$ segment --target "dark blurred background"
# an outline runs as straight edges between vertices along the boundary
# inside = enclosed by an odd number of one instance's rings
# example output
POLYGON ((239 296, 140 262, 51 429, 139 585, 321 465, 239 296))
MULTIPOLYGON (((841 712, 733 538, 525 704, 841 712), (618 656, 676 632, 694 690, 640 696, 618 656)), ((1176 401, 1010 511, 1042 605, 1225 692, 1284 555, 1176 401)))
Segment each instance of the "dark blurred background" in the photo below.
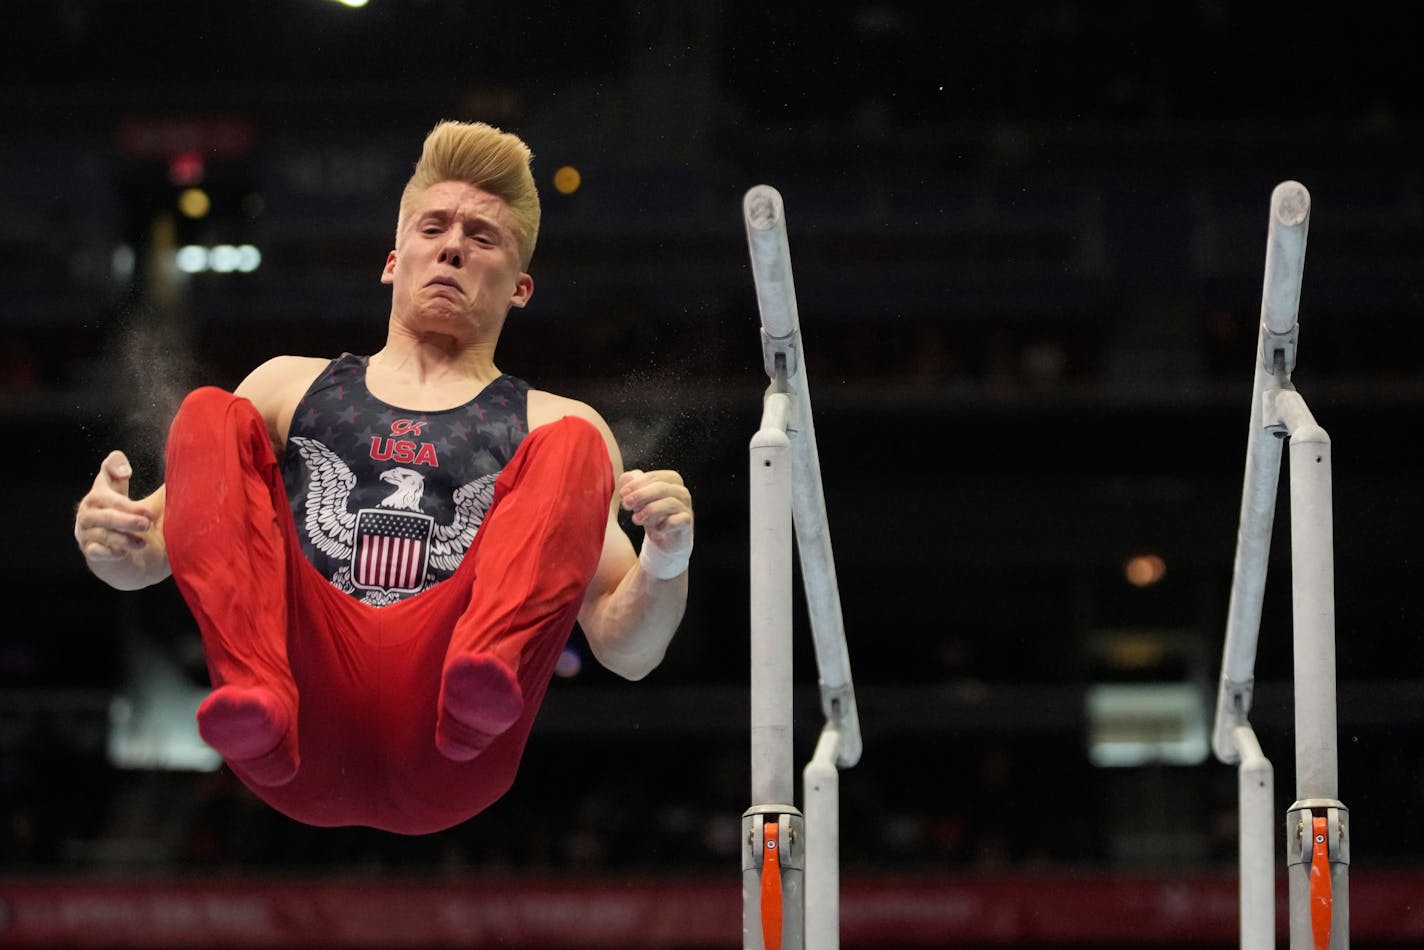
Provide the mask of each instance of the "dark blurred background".
MULTIPOLYGON (((1416 32, 1376 3, 1290 8, 1228 0, 1152 4, 827 2, 808 7, 731 1, 489 5, 440 0, 215 2, 59 0, 7 7, 0 60, 0 406, 6 430, 8 617, 0 652, 0 946, 110 940, 110 945, 173 945, 153 920, 212 946, 300 944, 314 924, 234 937, 193 909, 222 889, 345 886, 336 900, 520 890, 538 906, 567 894, 655 894, 674 918, 696 904, 728 908, 723 930, 625 946, 736 945, 741 813, 749 804, 746 452, 766 386, 740 200, 761 182, 783 192, 834 552, 866 747, 861 763, 841 776, 845 946, 1235 945, 1236 772, 1207 753, 1240 503, 1270 193, 1281 180, 1300 180, 1313 196, 1295 381, 1334 443, 1341 797, 1352 812, 1356 946, 1418 945, 1424 921, 1389 896, 1424 882, 1423 831, 1406 817, 1424 806, 1417 468, 1410 458, 1424 401, 1420 265, 1424 260, 1424 145, 1416 32), (197 636, 171 584, 121 595, 89 577, 72 543, 72 510, 107 450, 123 446, 137 463, 136 491, 157 486, 163 432, 182 391, 204 382, 231 387, 268 356, 373 351, 383 343, 389 293, 379 282, 400 191, 429 128, 442 118, 488 120, 529 141, 544 204, 534 303, 509 321, 499 367, 600 409, 619 437, 629 467, 678 467, 693 490, 699 521, 688 616, 663 666, 640 684, 621 683, 590 660, 554 684, 513 792, 469 823, 427 839, 303 827, 264 807, 194 745, 191 712, 206 683, 197 636), (1095 701, 1145 685, 1125 715, 1097 716, 1095 701), (177 203, 187 186, 206 189, 208 214, 188 219, 177 203), (1140 587, 1128 581, 1128 564, 1156 565, 1140 587), (581 179, 567 194, 554 185, 566 165, 581 179)), ((1288 507, 1282 503, 1261 634, 1254 724, 1274 765, 1282 821, 1295 785, 1291 645, 1288 507)), ((808 760, 820 722, 811 638, 797 602, 797 759, 808 760)), ((350 933, 329 946, 438 945, 428 920, 393 938, 350 933)), ((602 946, 576 923, 544 941, 501 930, 509 946, 602 946)))

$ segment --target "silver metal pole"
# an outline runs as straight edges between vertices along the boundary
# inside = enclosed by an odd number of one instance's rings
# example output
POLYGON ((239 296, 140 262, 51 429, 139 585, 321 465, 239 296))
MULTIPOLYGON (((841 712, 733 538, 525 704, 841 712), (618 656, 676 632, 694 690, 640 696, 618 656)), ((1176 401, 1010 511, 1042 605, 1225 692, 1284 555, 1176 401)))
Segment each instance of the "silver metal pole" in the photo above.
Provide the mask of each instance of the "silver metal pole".
POLYGON ((783 199, 776 189, 767 185, 758 185, 748 190, 743 197, 744 219, 746 223, 753 274, 763 332, 773 340, 786 340, 799 330, 799 318, 787 237, 783 199))
POLYGON ((751 445, 753 630, 752 659, 753 806, 743 815, 743 945, 746 950, 803 950, 808 912, 814 932, 811 948, 834 948, 838 943, 838 767, 849 767, 859 761, 861 741, 820 473, 781 196, 764 184, 747 191, 743 204, 753 273, 761 315, 763 359, 771 383, 764 399, 763 422, 751 445), (815 758, 805 771, 808 802, 814 801, 817 869, 809 878, 817 889, 809 911, 803 887, 811 828, 792 804, 792 739, 791 548, 798 549, 815 646, 826 725, 815 758))
POLYGON ((1261 311, 1250 414, 1242 500, 1213 739, 1213 752, 1222 763, 1235 764, 1237 752, 1231 731, 1247 722, 1251 705, 1259 629, 1281 465, 1281 442, 1264 424, 1263 394, 1270 389, 1287 388, 1295 365, 1299 307, 1310 206, 1309 192, 1296 181, 1278 183, 1271 196, 1261 311))
POLYGON ((801 872, 804 837, 801 814, 794 808, 793 727, 792 569, 793 527, 791 509, 792 463, 786 431, 793 403, 785 392, 770 391, 764 398, 762 426, 752 438, 749 451, 750 519, 751 663, 751 771, 753 804, 743 816, 743 950, 764 950, 768 942, 762 932, 768 923, 775 932, 772 945, 800 950, 802 927, 801 872), (769 899, 774 904, 772 917, 763 918, 769 899))
POLYGON ((1303 399, 1295 391, 1281 391, 1273 400, 1290 432, 1290 465, 1296 757, 1296 785, 1299 798, 1334 799, 1338 797, 1337 745, 1331 446, 1327 432, 1315 423, 1303 399))
POLYGON ((1293 390, 1272 393, 1266 409, 1277 416, 1290 435, 1290 449, 1296 765, 1296 802, 1287 814, 1290 929, 1293 946, 1314 946, 1328 933, 1329 950, 1344 950, 1349 946, 1348 909, 1348 813, 1339 800, 1335 646, 1332 478, 1331 444, 1327 433, 1317 424, 1301 396, 1293 390))
POLYGON ((1273 188, 1263 286, 1262 325, 1275 337, 1287 337, 1294 333, 1297 322, 1311 203, 1307 189, 1300 182, 1284 181, 1273 188))
POLYGON ((1213 741, 1214 752, 1224 763, 1239 761, 1241 900, 1242 948, 1270 948, 1274 941, 1274 872, 1263 832, 1274 777, 1248 722, 1262 602, 1281 459, 1281 438, 1290 440, 1290 476, 1297 800, 1286 813, 1290 947, 1347 950, 1349 943, 1349 812, 1338 800, 1331 442, 1292 384, 1298 333, 1298 315, 1310 205, 1309 193, 1297 181, 1278 184, 1272 196, 1242 508, 1213 741))
POLYGON ((764 365, 773 380, 784 373, 784 388, 795 401, 788 433, 794 458, 792 503, 797 546, 817 661, 823 712, 843 733, 837 762, 843 769, 857 764, 861 751, 861 739, 824 496, 809 389, 805 368, 783 201, 777 189, 761 184, 746 192, 743 203, 753 274, 761 316, 764 365))
POLYGON ((1272 765, 1262 752, 1254 732, 1249 726, 1239 726, 1232 732, 1240 759, 1238 770, 1239 823, 1239 890, 1240 950, 1275 950, 1276 903, 1274 781, 1272 765))
POLYGON ((792 468, 785 428, 791 404, 786 394, 769 394, 765 401, 762 428, 754 435, 750 448, 750 495, 751 699, 752 799, 754 804, 791 803, 794 799, 793 739, 792 559, 793 527, 791 518, 792 468))
POLYGON ((839 752, 840 732, 829 724, 822 730, 812 759, 803 771, 806 836, 805 859, 805 921, 806 945, 814 950, 837 950, 839 943, 839 773, 836 763, 839 752))
POLYGON ((1237 763, 1238 750, 1233 740, 1233 730, 1248 723, 1254 687, 1254 670, 1275 513, 1281 457, 1281 441, 1262 426, 1262 393, 1273 378, 1258 361, 1251 408, 1252 424, 1249 435, 1232 584, 1229 602, 1213 740, 1213 752, 1225 765, 1237 763))

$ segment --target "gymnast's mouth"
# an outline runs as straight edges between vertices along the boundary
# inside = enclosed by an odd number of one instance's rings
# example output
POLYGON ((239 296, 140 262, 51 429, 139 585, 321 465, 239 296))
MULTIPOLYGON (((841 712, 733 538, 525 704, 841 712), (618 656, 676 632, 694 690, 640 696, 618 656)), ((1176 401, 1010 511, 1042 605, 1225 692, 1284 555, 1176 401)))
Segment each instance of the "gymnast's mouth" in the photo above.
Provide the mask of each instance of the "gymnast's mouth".
POLYGON ((464 291, 459 282, 452 278, 442 276, 433 278, 427 282, 427 287, 434 286, 446 286, 457 290, 464 291))

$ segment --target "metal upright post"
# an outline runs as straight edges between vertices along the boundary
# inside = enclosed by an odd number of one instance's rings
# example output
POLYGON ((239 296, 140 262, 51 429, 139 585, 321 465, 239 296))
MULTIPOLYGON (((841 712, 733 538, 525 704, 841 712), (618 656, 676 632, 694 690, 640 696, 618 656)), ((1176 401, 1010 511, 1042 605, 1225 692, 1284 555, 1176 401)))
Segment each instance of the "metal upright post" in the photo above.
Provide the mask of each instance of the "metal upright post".
POLYGON ((746 950, 834 950, 839 944, 839 844, 838 769, 853 766, 860 757, 861 739, 839 599, 803 355, 782 200, 777 190, 761 184, 745 193, 743 207, 761 322, 763 361, 770 380, 763 402, 762 424, 751 443, 752 725, 753 804, 743 816, 743 945, 746 950), (792 541, 798 551, 816 654, 825 724, 814 759, 805 769, 806 816, 795 809, 792 767, 792 541))
POLYGON ((1261 750, 1255 734, 1249 726, 1238 726, 1235 747, 1241 756, 1238 769, 1239 833, 1238 851, 1240 872, 1239 897, 1240 950, 1272 950, 1276 947, 1275 824, 1274 780, 1273 767, 1261 750))
POLYGON ((1275 865, 1266 828, 1273 790, 1273 773, 1249 723, 1254 667, 1284 441, 1289 440, 1297 800, 1286 813, 1290 946, 1296 950, 1346 950, 1348 946, 1348 812, 1338 799, 1331 458, 1329 437, 1316 422, 1291 380, 1296 361, 1299 304, 1310 209, 1310 194, 1297 182, 1285 181, 1272 191, 1261 313, 1242 504, 1213 741, 1214 754, 1225 763, 1239 763, 1241 947, 1245 950, 1267 950, 1275 945, 1275 865))
POLYGON ((1338 744, 1337 740, 1331 446, 1327 432, 1318 426, 1301 396, 1292 389, 1273 393, 1267 407, 1289 434, 1291 501, 1296 763, 1296 801, 1287 812, 1287 866, 1290 901, 1291 946, 1327 950, 1346 950, 1349 945, 1349 911, 1348 888, 1349 854, 1348 811, 1338 798, 1338 744))
POLYGON ((802 929, 801 872, 802 815, 794 806, 792 634, 792 470, 786 427, 792 403, 785 393, 772 391, 765 397, 763 423, 750 445, 751 747, 752 805, 743 816, 743 945, 746 950, 777 950, 800 947, 802 929))

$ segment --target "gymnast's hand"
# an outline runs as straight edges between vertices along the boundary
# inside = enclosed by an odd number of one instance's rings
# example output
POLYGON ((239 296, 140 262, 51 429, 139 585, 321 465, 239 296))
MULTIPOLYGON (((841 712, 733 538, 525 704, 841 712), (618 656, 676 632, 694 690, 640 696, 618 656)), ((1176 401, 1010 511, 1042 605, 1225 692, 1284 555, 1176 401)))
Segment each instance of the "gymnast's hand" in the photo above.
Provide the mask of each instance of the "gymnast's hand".
POLYGON ((91 488, 78 505, 75 521, 75 539, 82 553, 96 574, 114 586, 129 589, 155 582, 168 574, 160 529, 165 497, 162 489, 142 501, 129 498, 129 486, 132 470, 125 454, 114 450, 104 460, 91 488))
POLYGON ((678 473, 670 470, 643 471, 634 469, 622 474, 617 491, 621 507, 631 513, 633 523, 644 528, 644 541, 640 561, 646 571, 659 579, 671 579, 685 572, 693 545, 694 519, 690 493, 678 473))

